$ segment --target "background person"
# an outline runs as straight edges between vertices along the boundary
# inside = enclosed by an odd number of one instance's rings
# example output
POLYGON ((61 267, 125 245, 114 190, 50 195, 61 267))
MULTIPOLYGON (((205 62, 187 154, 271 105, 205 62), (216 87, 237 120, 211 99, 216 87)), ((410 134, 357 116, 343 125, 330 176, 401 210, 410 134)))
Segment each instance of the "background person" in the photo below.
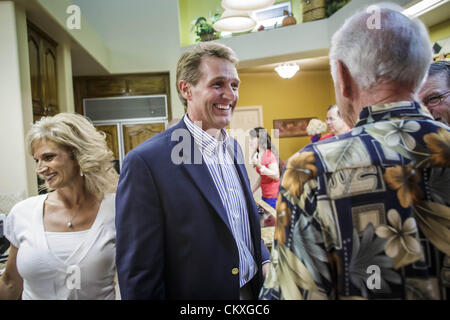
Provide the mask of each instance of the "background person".
POLYGON ((310 136, 311 143, 312 142, 317 142, 321 138, 321 134, 327 130, 327 124, 324 122, 318 119, 312 118, 308 123, 308 125, 306 129, 307 131, 308 136, 310 136))
POLYGON ((252 195, 241 149, 235 140, 228 135, 224 129, 230 122, 238 100, 239 79, 236 69, 237 59, 231 49, 221 44, 205 42, 197 45, 180 56, 177 67, 177 87, 180 98, 187 108, 187 113, 178 124, 146 141, 128 153, 124 161, 117 192, 117 263, 121 297, 125 299, 256 299, 263 281, 263 262, 269 259, 269 252, 261 240, 259 216, 252 195))
MULTIPOLYGON (((280 166, 278 160, 278 154, 274 146, 272 145, 271 138, 267 131, 262 126, 249 130, 250 138, 250 147, 253 153, 251 158, 251 162, 259 175, 258 179, 252 187, 252 192, 255 193, 260 187, 262 192, 262 200, 269 204, 271 207, 276 208, 276 203, 280 181, 280 166)), ((264 226, 273 226, 275 223, 275 217, 270 214, 266 217, 264 217, 264 226)))
POLYGON ((115 213, 114 196, 118 176, 113 167, 113 154, 107 147, 104 134, 98 132, 88 120, 80 115, 62 113, 52 117, 45 117, 33 125, 27 136, 29 149, 36 162, 36 171, 43 180, 49 193, 29 198, 15 205, 7 217, 6 228, 6 236, 11 243, 8 261, 5 272, 0 279, 0 299, 62 299, 115 299, 115 234, 114 217, 115 213))
POLYGON ((336 97, 342 118, 353 130, 336 138, 307 146, 289 159, 282 180, 277 208, 276 243, 272 250, 272 262, 260 296, 263 299, 448 299, 448 257, 450 253, 450 203, 448 198, 450 181, 450 134, 448 128, 433 120, 414 99, 425 76, 431 59, 431 48, 426 28, 420 20, 411 20, 401 13, 402 7, 395 10, 379 7, 371 11, 364 10, 351 16, 333 36, 330 51, 330 62, 336 97), (366 24, 374 12, 379 15, 380 27, 369 29, 366 24))
POLYGON ((419 92, 419 97, 421 101, 428 109, 436 120, 449 126, 450 120, 450 63, 447 61, 439 61, 431 64, 428 73, 428 78, 422 87, 419 92))
POLYGON ((351 129, 343 120, 341 116, 339 111, 339 107, 337 105, 333 105, 328 108, 328 110, 326 120, 327 125, 329 130, 329 133, 320 138, 319 141, 324 140, 331 137, 343 134, 351 130, 351 129))
POLYGON ((258 179, 252 188, 253 194, 259 188, 261 187, 262 193, 262 199, 267 203, 274 208, 276 207, 276 202, 280 180, 280 172, 278 158, 278 154, 271 142, 271 137, 265 129, 261 127, 259 127, 249 130, 250 138, 250 146, 252 154, 251 161, 259 175, 258 179))

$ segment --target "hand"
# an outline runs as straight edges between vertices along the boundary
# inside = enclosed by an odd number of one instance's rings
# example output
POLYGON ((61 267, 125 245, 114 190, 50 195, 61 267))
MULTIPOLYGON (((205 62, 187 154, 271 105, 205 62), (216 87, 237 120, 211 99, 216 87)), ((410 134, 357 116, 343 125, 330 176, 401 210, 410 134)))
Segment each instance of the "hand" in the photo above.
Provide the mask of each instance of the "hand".
POLYGON ((260 167, 260 163, 258 151, 257 153, 256 151, 250 161, 252 165, 260 167))

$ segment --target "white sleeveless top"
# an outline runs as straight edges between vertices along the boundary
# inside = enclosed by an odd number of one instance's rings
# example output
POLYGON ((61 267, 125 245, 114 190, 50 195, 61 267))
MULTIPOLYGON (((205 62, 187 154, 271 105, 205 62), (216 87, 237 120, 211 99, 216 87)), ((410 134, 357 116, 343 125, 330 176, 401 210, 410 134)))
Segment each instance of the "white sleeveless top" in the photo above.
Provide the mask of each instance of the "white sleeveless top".
POLYGON ((68 258, 78 245, 84 241, 90 230, 86 230, 75 232, 45 232, 46 237, 49 249, 56 257, 64 261, 68 258))
POLYGON ((15 205, 7 217, 5 234, 11 244, 18 248, 17 259, 17 266, 19 273, 24 280, 22 298, 23 300, 36 299, 115 299, 115 285, 114 281, 115 271, 115 194, 106 195, 101 204, 96 218, 91 228, 84 233, 83 238, 75 241, 71 247, 64 248, 62 243, 54 243, 55 238, 51 234, 49 239, 45 233, 43 221, 43 205, 48 194, 29 198, 15 205), (62 251, 67 251, 65 255, 61 256, 62 251), (53 243, 49 246, 49 241, 53 243))

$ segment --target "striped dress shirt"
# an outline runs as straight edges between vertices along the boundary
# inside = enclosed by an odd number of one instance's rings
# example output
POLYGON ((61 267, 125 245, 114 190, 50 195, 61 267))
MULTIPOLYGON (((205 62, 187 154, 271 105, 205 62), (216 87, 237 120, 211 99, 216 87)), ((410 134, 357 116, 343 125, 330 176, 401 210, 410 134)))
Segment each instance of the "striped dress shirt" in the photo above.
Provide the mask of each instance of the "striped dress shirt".
POLYGON ((218 140, 214 138, 196 125, 185 115, 184 120, 187 127, 193 137, 195 142, 199 147, 204 161, 208 168, 221 199, 227 215, 231 230, 237 245, 239 254, 239 265, 240 287, 244 286, 247 282, 251 280, 257 271, 257 266, 254 259, 254 250, 251 235, 246 200, 240 179, 238 175, 230 149, 233 150, 232 140, 226 132, 222 129, 218 140))

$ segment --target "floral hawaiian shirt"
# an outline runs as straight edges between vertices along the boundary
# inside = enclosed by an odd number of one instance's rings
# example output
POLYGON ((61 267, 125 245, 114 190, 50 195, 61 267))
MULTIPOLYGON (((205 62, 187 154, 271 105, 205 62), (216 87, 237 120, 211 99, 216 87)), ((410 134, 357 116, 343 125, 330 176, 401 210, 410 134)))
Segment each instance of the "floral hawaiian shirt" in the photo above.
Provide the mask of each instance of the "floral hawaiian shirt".
POLYGON ((447 299, 450 283, 450 128, 433 120, 429 114, 425 113, 417 102, 400 102, 364 107, 354 129, 347 133, 307 146, 288 160, 281 184, 277 204, 277 221, 270 268, 260 295, 260 299, 447 299))

